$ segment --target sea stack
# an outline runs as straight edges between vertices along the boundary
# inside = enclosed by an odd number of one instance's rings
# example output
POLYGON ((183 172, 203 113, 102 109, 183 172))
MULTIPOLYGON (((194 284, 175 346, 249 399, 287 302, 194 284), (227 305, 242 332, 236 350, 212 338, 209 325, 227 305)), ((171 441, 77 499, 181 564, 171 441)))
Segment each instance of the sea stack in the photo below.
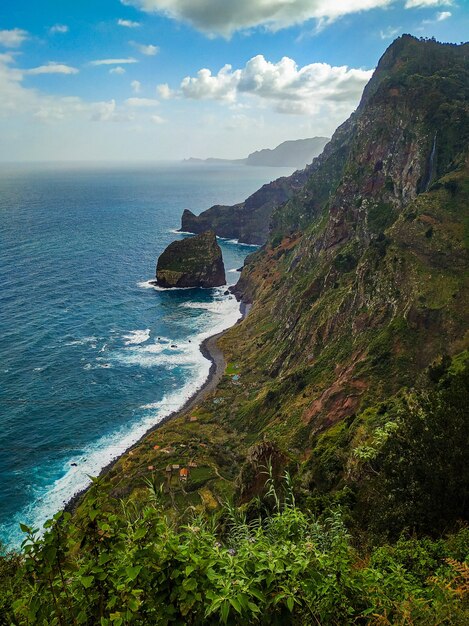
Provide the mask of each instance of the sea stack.
POLYGON ((183 287, 197 287, 208 288, 221 286, 226 284, 225 271, 221 249, 216 240, 216 234, 212 231, 208 231, 195 236, 172 242, 159 257, 156 270, 156 282, 158 286, 166 288, 183 287))

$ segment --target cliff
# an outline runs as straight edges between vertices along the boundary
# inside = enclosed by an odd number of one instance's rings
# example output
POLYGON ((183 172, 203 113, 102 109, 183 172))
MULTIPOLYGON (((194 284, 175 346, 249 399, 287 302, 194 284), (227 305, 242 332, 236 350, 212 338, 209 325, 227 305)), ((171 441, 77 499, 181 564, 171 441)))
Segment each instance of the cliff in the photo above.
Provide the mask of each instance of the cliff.
POLYGON ((184 210, 181 222, 181 231, 199 233, 211 228, 219 237, 233 238, 245 243, 262 245, 268 237, 270 219, 274 209, 288 200, 297 190, 301 189, 307 178, 306 170, 295 172, 291 177, 282 177, 268 184, 264 185, 242 203, 232 206, 216 205, 196 216, 188 209, 184 210))
POLYGON ((226 284, 225 272, 221 250, 212 231, 208 231, 199 235, 181 240, 172 242, 159 257, 156 270, 156 284, 166 288, 177 287, 198 287, 207 288, 220 286, 226 284))

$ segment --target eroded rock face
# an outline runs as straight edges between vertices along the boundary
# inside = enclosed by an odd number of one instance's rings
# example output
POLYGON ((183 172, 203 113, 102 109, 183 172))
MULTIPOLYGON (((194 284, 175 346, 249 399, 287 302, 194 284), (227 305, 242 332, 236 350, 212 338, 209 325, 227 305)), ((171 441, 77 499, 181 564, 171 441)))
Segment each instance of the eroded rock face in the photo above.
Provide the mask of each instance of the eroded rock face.
POLYGON ((156 270, 156 284, 164 288, 185 287, 197 287, 208 288, 221 286, 226 284, 225 271, 221 250, 217 242, 214 231, 208 231, 199 235, 181 240, 172 242, 159 257, 156 270))

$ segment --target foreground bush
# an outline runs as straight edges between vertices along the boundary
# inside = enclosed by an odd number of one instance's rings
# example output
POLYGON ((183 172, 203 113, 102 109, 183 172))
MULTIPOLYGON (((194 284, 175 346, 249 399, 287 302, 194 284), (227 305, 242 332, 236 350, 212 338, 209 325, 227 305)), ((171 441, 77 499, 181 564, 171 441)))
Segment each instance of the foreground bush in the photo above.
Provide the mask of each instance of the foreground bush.
POLYGON ((88 510, 72 520, 68 514, 59 514, 50 522, 43 538, 39 539, 31 529, 24 528, 27 534, 22 558, 4 558, 0 567, 0 589, 6 589, 0 609, 4 624, 118 626, 126 624, 337 624, 465 624, 469 622, 468 592, 469 572, 464 560, 469 549, 469 531, 464 529, 447 541, 401 540, 397 545, 377 548, 367 560, 360 559, 337 511, 319 520, 296 509, 293 498, 284 505, 276 498, 273 514, 247 522, 240 509, 227 508, 219 525, 212 519, 196 517, 188 525, 177 527, 153 501, 141 510, 125 509, 118 515, 103 510, 97 495, 91 494, 88 510))

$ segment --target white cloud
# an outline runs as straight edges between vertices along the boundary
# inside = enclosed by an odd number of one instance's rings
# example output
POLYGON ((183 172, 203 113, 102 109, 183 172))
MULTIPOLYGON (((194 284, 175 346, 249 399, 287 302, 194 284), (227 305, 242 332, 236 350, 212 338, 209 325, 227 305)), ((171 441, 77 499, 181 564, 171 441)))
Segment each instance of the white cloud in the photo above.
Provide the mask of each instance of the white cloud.
POLYGON ((141 92, 141 82, 137 80, 133 80, 131 83, 131 86, 133 93, 137 94, 141 92))
POLYGON ((161 84, 157 86, 157 92, 162 99, 169 99, 174 96, 174 92, 172 91, 167 83, 163 84, 161 84))
POLYGON ((148 12, 157 12, 188 23, 206 33, 227 36, 238 30, 260 26, 264 26, 276 30, 313 19, 324 21, 332 21, 351 13, 385 7, 391 4, 396 0, 233 0, 229 1, 209 0, 122 0, 123 4, 129 4, 148 12))
POLYGON ((130 28, 136 28, 140 27, 140 23, 135 21, 123 19, 118 19, 117 24, 123 27, 130 28))
POLYGON ((433 19, 426 19, 421 22, 420 26, 415 29, 419 32, 424 32, 429 26, 433 26, 439 22, 449 19, 453 14, 449 11, 442 11, 435 14, 433 19))
POLYGON ((142 54, 148 56, 155 56, 159 51, 160 50, 158 46, 152 45, 151 44, 147 45, 141 44, 134 42, 129 42, 142 54))
POLYGON ((62 74, 69 75, 76 74, 80 71, 78 69, 64 64, 54 62, 50 62, 46 65, 44 65, 31 69, 23 70, 23 74, 28 75, 55 74, 62 74))
POLYGON ((116 103, 114 99, 108 101, 95 103, 92 107, 91 120, 94 121, 111 121, 114 117, 116 109, 116 103))
POLYGON ((345 66, 334 67, 324 63, 315 63, 299 68, 293 59, 284 56, 278 63, 271 63, 260 54, 248 61, 244 68, 233 70, 230 65, 226 65, 214 76, 208 68, 201 69, 195 77, 187 77, 182 80, 178 91, 172 91, 166 84, 158 86, 158 91, 161 96, 166 98, 178 96, 199 100, 217 100, 234 104, 239 98, 244 96, 257 98, 259 102, 272 105, 277 112, 284 113, 309 115, 318 112, 322 106, 340 107, 351 111, 357 103, 365 85, 371 77, 372 71, 349 68, 345 66))
POLYGON ((0 30, 0 45, 8 48, 12 48, 19 47, 28 37, 28 32, 22 29, 15 28, 10 30, 0 30))
POLYGON ((453 4, 453 0, 407 0, 404 8, 424 8, 440 6, 450 6, 453 4))
MULTIPOLYGON (((155 12, 179 21, 185 22, 210 36, 220 35, 229 38, 234 32, 259 27, 265 27, 274 31, 315 19, 317 23, 317 29, 321 29, 336 20, 347 15, 375 9, 386 8, 392 5, 400 4, 402 0, 120 0, 125 5, 131 5, 146 12, 155 12)), ((454 4, 454 0, 406 0, 405 9, 450 6, 454 4)))
POLYGON ((93 66, 112 65, 116 65, 131 64, 139 62, 135 58, 129 57, 131 58, 115 58, 96 60, 90 62, 89 64, 93 66))
POLYGON ((393 28, 395 27, 389 27, 383 30, 380 30, 380 37, 383 41, 384 40, 394 39, 402 29, 399 27, 393 28))
POLYGON ((68 32, 70 28, 66 25, 62 24, 54 24, 49 30, 50 34, 55 34, 59 33, 60 34, 64 34, 68 32))
MULTIPOLYGON (((182 94, 187 98, 198 99, 209 99, 224 100, 234 102, 236 98, 237 90, 241 78, 242 70, 238 70, 232 71, 232 66, 227 64, 216 75, 212 75, 211 71, 205 68, 198 71, 196 77, 185 77, 180 85, 182 94)), ((160 88, 164 90, 165 86, 161 84, 160 88)))
POLYGON ((122 75, 126 73, 126 69, 120 66, 116 66, 118 67, 114 67, 109 70, 109 74, 114 75, 122 75))
POLYGON ((140 108, 145 107, 154 107, 159 105, 159 101, 155 99, 144 98, 132 97, 133 98, 128 98, 125 102, 126 105, 132 107, 136 107, 140 108))
POLYGON ((162 124, 166 121, 160 116, 158 115, 152 115, 151 117, 151 121, 156 124, 162 124))

